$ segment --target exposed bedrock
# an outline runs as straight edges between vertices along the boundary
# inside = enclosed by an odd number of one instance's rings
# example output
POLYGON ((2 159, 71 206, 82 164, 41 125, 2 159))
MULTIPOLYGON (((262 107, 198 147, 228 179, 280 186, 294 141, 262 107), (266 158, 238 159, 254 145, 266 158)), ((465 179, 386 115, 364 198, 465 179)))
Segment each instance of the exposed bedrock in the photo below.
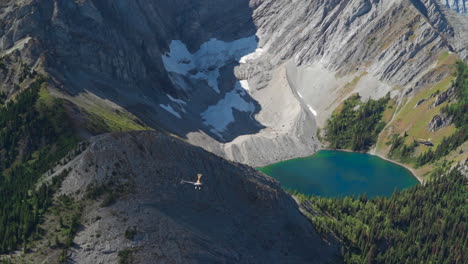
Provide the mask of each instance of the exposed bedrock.
POLYGON ((449 101, 454 99, 455 95, 455 87, 452 87, 437 95, 435 100, 431 106, 434 107, 435 107, 449 100, 449 101))
MULTIPOLYGON (((35 69, 44 69, 52 78, 55 89, 60 93, 74 96, 89 93, 110 101, 127 109, 151 126, 164 129, 186 138, 191 142, 229 159, 257 166, 288 158, 309 155, 321 147, 315 135, 317 127, 322 127, 335 107, 352 93, 360 92, 364 99, 380 97, 390 92, 393 97, 402 98, 401 90, 416 88, 433 72, 441 53, 449 50, 466 59, 468 43, 465 17, 448 10, 437 0, 405 0, 387 1, 365 0, 302 1, 280 0, 159 0, 43 0, 10 0, 0 7, 0 51, 3 56, 18 58, 35 69)), ((7 86, 12 86, 14 78, 9 78, 7 86)), ((78 99, 74 102, 84 108, 78 99)))
POLYGON ((463 14, 467 14, 468 16, 468 0, 440 0, 445 6, 455 11, 456 12, 463 14))
POLYGON ((171 137, 155 132, 133 132, 129 133, 106 134, 91 139, 89 148, 56 172, 66 169, 70 171, 59 194, 68 194, 79 200, 92 190, 91 186, 104 186, 107 191, 122 185, 125 192, 116 192, 116 203, 102 208, 100 201, 86 202, 82 228, 73 241, 76 245, 70 249, 70 261, 74 263, 119 263, 118 252, 131 249, 135 252, 134 263, 340 263, 337 257, 339 250, 337 245, 324 242, 307 219, 301 213, 293 198, 283 191, 278 182, 248 166, 227 161, 204 150, 171 137), (181 180, 193 181, 197 173, 203 173, 202 190, 195 190, 193 185, 181 184, 181 180), (131 238, 125 235, 126 230, 136 230, 131 238))
POLYGON ((427 129, 432 132, 434 132, 443 128, 450 125, 452 122, 453 117, 448 116, 445 114, 439 114, 435 115, 427 126, 427 129))

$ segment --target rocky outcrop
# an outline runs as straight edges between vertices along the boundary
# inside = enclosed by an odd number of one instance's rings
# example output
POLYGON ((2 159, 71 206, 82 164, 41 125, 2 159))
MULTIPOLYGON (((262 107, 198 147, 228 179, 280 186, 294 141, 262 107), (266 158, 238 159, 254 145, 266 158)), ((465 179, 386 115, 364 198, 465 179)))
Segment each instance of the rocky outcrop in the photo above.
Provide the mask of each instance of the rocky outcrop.
POLYGON ((136 263, 329 263, 335 261, 337 248, 322 241, 311 224, 300 212, 294 200, 282 190, 278 182, 249 167, 224 160, 208 152, 171 137, 154 132, 134 132, 130 133, 108 134, 91 139, 87 149, 56 172, 52 177, 67 169, 71 170, 62 185, 61 193, 83 200, 93 187, 102 186, 108 189, 118 188, 116 203, 103 208, 101 201, 86 200, 82 222, 83 226, 74 239, 75 246, 71 250, 70 261, 74 263, 118 263, 118 252, 131 249, 136 263), (181 184, 181 180, 194 180, 197 173, 203 173, 203 190, 195 190, 192 185, 181 184), (136 230, 133 236, 125 235, 126 230, 136 230))
POLYGON ((452 123, 452 119, 454 118, 448 116, 445 114, 439 114, 435 115, 427 126, 427 129, 431 132, 435 132, 442 128, 443 128, 450 125, 452 123))
POLYGON ((459 167, 460 165, 459 169, 463 176, 468 177, 468 159, 464 159, 466 160, 463 160, 459 162, 459 167))
POLYGON ((435 107, 445 102, 454 98, 455 94, 455 89, 456 88, 452 87, 443 92, 438 95, 432 105, 432 107, 435 107))
POLYGON ((423 99, 420 100, 416 103, 415 108, 419 106, 427 100, 423 98, 423 99))

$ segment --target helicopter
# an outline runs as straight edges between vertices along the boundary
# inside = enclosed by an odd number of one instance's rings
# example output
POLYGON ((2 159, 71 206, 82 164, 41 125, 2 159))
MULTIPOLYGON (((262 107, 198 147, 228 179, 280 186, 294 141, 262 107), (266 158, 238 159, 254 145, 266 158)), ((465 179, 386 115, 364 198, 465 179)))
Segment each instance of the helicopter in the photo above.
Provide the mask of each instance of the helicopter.
POLYGON ((197 174, 197 176, 198 178, 196 182, 181 180, 181 184, 188 183, 186 184, 191 184, 195 186, 195 190, 201 190, 201 188, 203 185, 202 181, 201 183, 201 177, 204 175, 200 174, 197 174))

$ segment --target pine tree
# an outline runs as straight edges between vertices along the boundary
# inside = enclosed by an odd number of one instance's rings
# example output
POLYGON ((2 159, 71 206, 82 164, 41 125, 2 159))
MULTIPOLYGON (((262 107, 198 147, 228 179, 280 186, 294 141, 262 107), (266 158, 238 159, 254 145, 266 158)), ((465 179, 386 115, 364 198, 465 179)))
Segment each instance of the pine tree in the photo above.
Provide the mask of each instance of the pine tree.
POLYGON ((59 239, 57 235, 55 237, 55 245, 58 249, 61 245, 61 244, 59 239))

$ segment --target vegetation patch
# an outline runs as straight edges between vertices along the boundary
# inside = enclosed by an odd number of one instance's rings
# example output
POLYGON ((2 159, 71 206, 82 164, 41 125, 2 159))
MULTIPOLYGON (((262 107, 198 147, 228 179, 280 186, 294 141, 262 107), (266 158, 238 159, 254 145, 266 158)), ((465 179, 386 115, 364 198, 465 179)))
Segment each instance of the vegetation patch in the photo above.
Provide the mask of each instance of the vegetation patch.
POLYGON ((388 144, 392 146, 391 147, 388 155, 392 159, 401 161, 407 163, 413 162, 414 161, 413 156, 415 149, 418 145, 419 144, 414 141, 409 145, 405 144, 405 138, 409 136, 405 132, 404 136, 400 136, 396 134, 395 134, 392 139, 388 144))
POLYGON ((418 93, 412 98, 401 104, 395 116, 379 137, 377 148, 377 152, 386 153, 389 158, 403 162, 417 168, 417 175, 428 175, 434 167, 434 162, 441 159, 448 158, 452 160, 460 160, 467 157, 468 153, 464 153, 460 148, 466 141, 466 131, 462 124, 467 124, 466 109, 466 100, 468 92, 465 91, 467 76, 466 71, 467 65, 462 62, 457 62, 455 55, 445 52, 440 55, 436 72, 443 71, 450 71, 454 73, 442 79, 434 86, 418 93), (453 118, 453 123, 434 132, 429 131, 427 127, 434 116, 442 113, 453 118), (433 106, 437 96, 453 88, 457 89, 456 98, 450 98, 441 104, 433 106), (418 143, 418 142, 430 142, 433 146, 418 143))
POLYGON ((438 58, 437 63, 438 66, 451 66, 457 63, 457 55, 453 53, 448 51, 443 51, 438 58))
POLYGON ((417 160, 417 165, 421 166, 439 159, 447 155, 452 151, 456 149, 468 140, 468 65, 458 61, 457 66, 457 77, 454 85, 456 102, 445 106, 442 108, 442 112, 453 118, 453 122, 457 130, 452 135, 443 138, 440 144, 434 150, 430 149, 424 153, 420 154, 417 160))
POLYGON ((128 227, 124 234, 125 238, 129 240, 133 240, 135 237, 137 233, 137 231, 136 227, 131 228, 129 227, 128 227))
POLYGON ((388 101, 387 106, 382 116, 382 121, 386 123, 390 122, 395 112, 395 108, 397 107, 397 103, 396 103, 395 99, 392 99, 388 101))
POLYGON ((85 98, 76 98, 74 99, 81 108, 87 120, 86 124, 85 124, 90 131, 97 134, 105 132, 129 131, 140 130, 146 130, 151 129, 147 126, 135 116, 123 109, 117 108, 111 103, 98 97, 90 95, 83 95, 85 98))
POLYGON ((325 139, 329 142, 329 147, 336 149, 350 149, 354 151, 367 151, 371 146, 375 144, 378 136, 386 124, 382 120, 383 114, 390 99, 389 95, 379 100, 373 100, 371 99, 365 103, 361 102, 359 95, 353 95, 344 102, 342 109, 338 112, 335 111, 332 116, 328 121, 325 129, 326 131, 325 139))
POLYGON ((60 99, 49 99, 44 101, 47 79, 38 75, 35 81, 26 89, 0 109, 0 213, 0 253, 7 253, 18 249, 21 244, 26 251, 29 243, 41 236, 38 226, 46 211, 52 203, 53 192, 58 186, 44 184, 39 188, 35 188, 39 178, 43 174, 70 151, 78 142, 60 99))
POLYGON ((436 145, 440 143, 443 137, 448 134, 453 133, 453 127, 446 127, 434 133, 427 130, 427 124, 430 122, 434 115, 438 114, 443 106, 447 104, 447 102, 437 107, 431 107, 431 105, 435 99, 435 95, 445 91, 449 88, 451 83, 454 78, 451 75, 442 80, 430 89, 425 90, 419 93, 414 97, 404 106, 395 119, 394 125, 397 133, 402 133, 406 132, 410 136, 406 138, 405 143, 410 144, 413 140, 418 138, 429 139, 436 145), (425 100, 423 103, 417 104, 423 100, 425 100))
POLYGON ((135 250, 131 249, 126 249, 118 252, 119 262, 119 264, 129 264, 133 263, 134 259, 134 256, 135 250))
POLYGON ((7 97, 6 93, 5 93, 1 91, 0 92, 0 107, 4 104, 7 98, 7 97))
POLYGON ((52 215, 47 223, 48 227, 50 228, 47 234, 47 247, 53 250, 60 250, 59 263, 65 263, 68 258, 68 249, 73 246, 73 240, 77 232, 80 225, 80 221, 83 208, 82 204, 70 196, 66 195, 59 196, 51 209, 52 215))
POLYGON ((131 179, 127 179, 127 181, 123 182, 116 179, 115 181, 111 180, 105 184, 99 184, 93 183, 88 186, 86 191, 85 198, 92 200, 101 200, 100 207, 107 207, 112 205, 116 202, 118 198, 131 193, 135 192, 135 183, 131 179))

